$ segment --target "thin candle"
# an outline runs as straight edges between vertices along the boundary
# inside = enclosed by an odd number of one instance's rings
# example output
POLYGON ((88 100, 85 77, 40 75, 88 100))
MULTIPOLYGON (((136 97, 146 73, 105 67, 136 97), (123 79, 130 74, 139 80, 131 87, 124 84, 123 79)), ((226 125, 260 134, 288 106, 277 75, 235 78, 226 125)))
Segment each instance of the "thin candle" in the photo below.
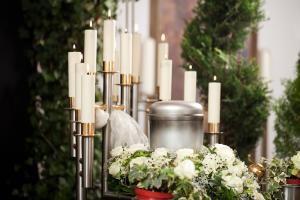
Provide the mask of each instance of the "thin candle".
POLYGON ((160 43, 158 44, 157 65, 157 86, 160 86, 160 79, 161 81, 160 73, 161 63, 163 59, 164 61, 165 57, 168 58, 169 50, 169 46, 167 42, 165 41, 166 39, 166 37, 164 33, 162 34, 160 39, 161 39, 160 43))
POLYGON ((78 51, 76 51, 76 46, 77 45, 73 44, 73 50, 70 52, 68 52, 68 81, 69 91, 68 93, 69 97, 75 97, 75 67, 76 63, 80 63, 82 59, 82 53, 78 51))
POLYGON ((91 20, 89 24, 90 25, 90 29, 86 29, 84 32, 84 62, 89 64, 91 68, 92 72, 96 72, 96 66, 97 48, 97 31, 91 27, 93 27, 93 24, 91 20))
POLYGON ((113 19, 111 19, 111 12, 109 9, 108 14, 108 19, 104 20, 103 37, 103 61, 112 62, 116 61, 115 60, 115 52, 116 44, 115 40, 116 26, 116 21, 113 19))
POLYGON ((211 82, 209 83, 208 98, 208 123, 216 124, 220 123, 220 109, 221 91, 221 83, 219 82, 217 82, 217 77, 215 76, 214 75, 213 80, 215 82, 211 82))
POLYGON ((189 71, 185 71, 184 80, 184 101, 195 102, 196 102, 196 85, 197 79, 196 81, 197 76, 197 72, 196 71, 192 71, 192 65, 189 65, 189 71))

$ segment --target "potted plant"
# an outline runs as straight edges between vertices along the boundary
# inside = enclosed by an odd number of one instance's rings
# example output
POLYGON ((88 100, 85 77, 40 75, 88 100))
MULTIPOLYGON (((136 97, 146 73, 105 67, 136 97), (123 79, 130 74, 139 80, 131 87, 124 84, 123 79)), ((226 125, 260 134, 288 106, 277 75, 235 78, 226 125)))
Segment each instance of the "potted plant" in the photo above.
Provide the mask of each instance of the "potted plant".
POLYGON ((112 150, 112 157, 109 166, 109 172, 113 178, 119 180, 120 184, 126 185, 128 187, 135 187, 135 194, 138 199, 142 200, 185 199, 220 199, 224 200, 239 199, 254 199, 259 200, 265 198, 258 192, 259 186, 253 174, 249 172, 247 166, 237 158, 234 151, 226 145, 217 144, 208 148, 204 147, 196 152, 191 149, 180 149, 175 152, 171 152, 167 149, 163 148, 159 148, 152 151, 145 148, 141 145, 137 145, 129 147, 118 147, 112 150))

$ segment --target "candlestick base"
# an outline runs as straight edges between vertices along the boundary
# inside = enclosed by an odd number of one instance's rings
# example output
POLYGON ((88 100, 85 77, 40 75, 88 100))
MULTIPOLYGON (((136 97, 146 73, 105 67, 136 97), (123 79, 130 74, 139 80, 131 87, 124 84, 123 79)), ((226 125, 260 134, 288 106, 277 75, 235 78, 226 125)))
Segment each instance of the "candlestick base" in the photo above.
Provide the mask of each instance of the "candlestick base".
POLYGON ((75 107, 75 97, 71 97, 67 98, 69 99, 69 108, 72 109, 75 107))
POLYGON ((103 61, 103 73, 115 73, 114 68, 114 62, 112 61, 103 61))
POLYGON ((220 133, 220 124, 218 123, 208 123, 208 133, 220 133))
POLYGON ((88 137, 93 137, 95 133, 95 124, 93 123, 82 123, 82 136, 85 137, 90 136, 88 137))
POLYGON ((120 77, 120 85, 125 85, 130 86, 132 83, 132 76, 129 74, 121 74, 120 77))

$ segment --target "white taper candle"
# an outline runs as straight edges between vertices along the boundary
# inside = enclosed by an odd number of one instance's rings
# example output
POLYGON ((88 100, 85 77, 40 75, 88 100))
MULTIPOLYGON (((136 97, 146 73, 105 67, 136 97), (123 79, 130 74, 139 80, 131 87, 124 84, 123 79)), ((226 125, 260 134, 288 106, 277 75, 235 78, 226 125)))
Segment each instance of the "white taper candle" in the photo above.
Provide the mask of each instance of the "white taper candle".
MULTIPOLYGON (((196 93, 197 73, 196 71, 190 71, 185 71, 184 80, 184 101, 195 102, 196 102, 196 93)), ((192 69, 192 68, 191 64, 189 67, 190 70, 192 69)))
POLYGON ((115 53, 116 43, 115 39, 116 29, 116 22, 114 19, 110 19, 111 15, 110 17, 111 13, 109 9, 108 14, 109 19, 104 20, 103 37, 103 61, 115 61, 115 53))
POLYGON ((81 77, 81 122, 84 123, 95 123, 95 75, 84 73, 81 77))
POLYGON ((81 76, 87 72, 87 69, 89 65, 86 63, 77 63, 75 67, 75 72, 76 70, 75 77, 75 108, 79 110, 81 109, 81 76))
POLYGON ((121 74, 132 74, 132 34, 127 32, 126 29, 124 33, 123 31, 121 34, 121 49, 120 70, 121 74))
POLYGON ((80 63, 82 59, 82 53, 77 51, 71 51, 73 52, 68 52, 68 84, 69 88, 68 95, 70 97, 75 97, 75 65, 76 63, 80 63))
POLYGON ((161 41, 158 45, 157 60, 157 84, 155 85, 160 86, 160 82, 161 78, 160 75, 161 61, 167 58, 168 58, 169 52, 169 46, 167 42, 165 41, 166 39, 165 34, 162 34, 161 37, 161 41))
POLYGON ((171 100, 172 90, 172 60, 166 59, 165 59, 161 61, 161 67, 160 69, 161 73, 161 77, 160 84, 161 82, 159 95, 160 96, 160 100, 166 101, 171 100))
MULTIPOLYGON (((91 28, 84 31, 84 63, 88 63, 92 72, 96 72, 97 46, 97 32, 96 30, 91 28)), ((90 26, 92 26, 91 22, 90 21, 90 26)))
POLYGON ((139 77, 140 75, 141 56, 141 34, 137 32, 137 23, 135 27, 135 32, 133 33, 132 40, 133 43, 132 48, 132 73, 134 77, 139 77))
MULTIPOLYGON (((208 123, 219 123, 220 121, 220 109, 221 91, 221 83, 217 82, 211 82, 209 83, 208 96, 208 123)), ((214 76, 214 81, 216 81, 216 76, 214 76)))
POLYGON ((155 51, 156 53, 155 44, 155 40, 151 38, 147 38, 143 43, 142 51, 142 55, 141 74, 141 79, 140 92, 148 96, 153 96, 155 93, 155 51))

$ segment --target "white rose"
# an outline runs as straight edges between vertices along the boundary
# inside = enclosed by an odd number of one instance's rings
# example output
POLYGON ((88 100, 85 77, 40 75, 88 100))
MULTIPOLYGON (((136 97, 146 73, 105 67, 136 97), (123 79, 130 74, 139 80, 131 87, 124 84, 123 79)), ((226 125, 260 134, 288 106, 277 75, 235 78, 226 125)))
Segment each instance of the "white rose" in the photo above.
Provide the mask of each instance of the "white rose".
POLYGON ((174 162, 178 163, 180 162, 185 158, 191 156, 194 154, 194 150, 192 149, 186 148, 182 148, 184 149, 180 149, 176 151, 176 161, 174 162))
POLYGON ((128 148, 128 152, 132 154, 136 152, 136 151, 143 150, 147 151, 148 149, 148 147, 143 144, 139 143, 138 144, 134 144, 132 145, 128 148))
POLYGON ((233 175, 235 175, 241 177, 243 173, 247 171, 248 170, 247 166, 243 163, 245 162, 239 161, 236 165, 230 166, 228 168, 227 172, 233 175))
POLYGON ((190 160, 185 160, 180 163, 179 163, 177 167, 175 167, 174 171, 177 176, 179 176, 180 179, 186 178, 188 179, 192 179, 195 175, 196 177, 196 172, 194 163, 190 160))
POLYGON ((158 158, 167 157, 169 151, 167 150, 169 149, 163 148, 159 148, 155 149, 155 150, 152 154, 151 156, 154 158, 158 158))
POLYGON ((146 164, 146 166, 149 162, 149 158, 145 157, 139 157, 132 159, 130 162, 130 167, 133 167, 135 165, 139 165, 146 164))
POLYGON ((236 176, 222 176, 223 181, 226 186, 231 188, 235 190, 239 193, 242 193, 243 191, 243 183, 242 179, 236 176))
POLYGON ((114 157, 119 156, 124 152, 124 148, 120 146, 117 147, 111 150, 111 156, 114 157))
POLYGON ((212 172, 216 172, 216 171, 221 165, 221 161, 220 157, 214 154, 209 154, 205 156, 202 162, 203 166, 204 166, 203 171, 204 169, 205 174, 210 174, 212 172))
POLYGON ((300 152, 299 152, 291 158, 292 161, 296 169, 300 169, 300 152))
POLYGON ((227 166, 228 165, 232 165, 232 164, 235 160, 236 159, 235 156, 234 152, 229 146, 221 144, 216 144, 214 145, 217 156, 218 154, 222 160, 226 161, 227 166))
POLYGON ((260 193, 257 191, 255 191, 253 195, 253 199, 256 200, 265 200, 264 196, 260 193))
POLYGON ((109 168, 109 174, 110 174, 114 177, 118 175, 118 174, 121 170, 121 166, 119 162, 115 162, 111 164, 109 168))

